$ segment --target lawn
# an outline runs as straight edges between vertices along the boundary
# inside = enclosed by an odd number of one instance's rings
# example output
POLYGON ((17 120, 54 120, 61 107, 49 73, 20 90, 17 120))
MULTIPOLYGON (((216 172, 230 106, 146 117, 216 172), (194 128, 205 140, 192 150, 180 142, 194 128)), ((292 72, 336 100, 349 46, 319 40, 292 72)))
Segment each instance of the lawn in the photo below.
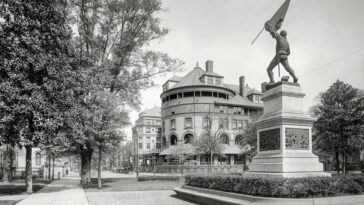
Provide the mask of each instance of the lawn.
POLYGON ((184 181, 185 180, 181 179, 177 181, 142 181, 138 182, 135 178, 110 178, 102 179, 102 189, 98 189, 97 186, 97 180, 96 178, 92 178, 91 182, 92 184, 84 187, 85 192, 97 192, 102 191, 100 192, 119 191, 137 191, 160 190, 170 190, 176 187, 183 185, 184 181))
MULTIPOLYGON (((24 180, 15 180, 8 184, 0 184, 0 205, 13 205, 17 203, 21 200, 26 197, 27 194, 24 180), (6 196, 16 196, 12 199, 6 199, 2 200, 1 198, 6 196)), ((34 179, 33 182, 33 192, 37 192, 48 184, 52 182, 51 180, 38 179, 34 179)))

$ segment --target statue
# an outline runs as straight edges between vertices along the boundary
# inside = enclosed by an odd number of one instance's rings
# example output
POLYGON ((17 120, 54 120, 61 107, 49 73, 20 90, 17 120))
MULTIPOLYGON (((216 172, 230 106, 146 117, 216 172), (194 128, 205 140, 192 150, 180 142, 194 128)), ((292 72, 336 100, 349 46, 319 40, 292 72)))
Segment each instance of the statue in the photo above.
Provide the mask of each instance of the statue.
POLYGON ((295 74, 294 70, 290 67, 288 60, 288 56, 290 55, 290 51, 289 44, 287 40, 287 33, 285 30, 281 30, 280 33, 275 32, 280 28, 280 23, 273 29, 270 25, 268 20, 265 25, 265 29, 271 34, 272 38, 275 38, 277 42, 276 47, 276 54, 270 63, 267 69, 267 71, 270 81, 270 83, 274 83, 273 73, 273 69, 280 63, 282 64, 285 69, 292 77, 294 81, 294 83, 297 83, 298 79, 295 74))

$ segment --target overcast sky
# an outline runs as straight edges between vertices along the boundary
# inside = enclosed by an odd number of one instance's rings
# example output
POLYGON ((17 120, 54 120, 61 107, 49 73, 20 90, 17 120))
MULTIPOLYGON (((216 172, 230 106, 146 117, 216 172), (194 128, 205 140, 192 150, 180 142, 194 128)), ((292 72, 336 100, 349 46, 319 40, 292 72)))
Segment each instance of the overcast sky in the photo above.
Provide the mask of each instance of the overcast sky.
MULTIPOLYGON (((180 77, 192 70, 197 61, 203 69, 205 61, 209 59, 214 61, 214 71, 224 76, 224 82, 238 84, 238 77, 245 74, 248 85, 259 90, 261 82, 268 81, 266 69, 275 52, 275 41, 265 30, 253 45, 249 45, 264 25, 282 4, 285 0, 261 0, 257 1, 247 0, 163 0, 163 6, 167 11, 158 14, 162 20, 161 26, 171 29, 169 33, 161 42, 151 44, 152 49, 168 52, 171 56, 179 58, 185 62, 184 72, 174 74, 180 77)), ((306 92, 305 103, 305 110, 313 104, 315 96, 328 89, 330 85, 338 79, 358 88, 364 89, 364 0, 291 0, 282 28, 288 32, 287 38, 290 44, 291 52, 289 59, 290 65, 295 71, 302 88, 306 92)), ((161 86, 143 91, 142 109, 150 108, 161 104, 159 96, 162 91, 161 86)), ((172 74, 155 79, 157 84, 162 85, 172 74)), ((137 112, 132 112, 131 116, 132 124, 137 118, 137 112)), ((281 65, 281 75, 289 75, 284 70, 281 65)), ((278 79, 277 67, 274 71, 276 82, 278 79)))

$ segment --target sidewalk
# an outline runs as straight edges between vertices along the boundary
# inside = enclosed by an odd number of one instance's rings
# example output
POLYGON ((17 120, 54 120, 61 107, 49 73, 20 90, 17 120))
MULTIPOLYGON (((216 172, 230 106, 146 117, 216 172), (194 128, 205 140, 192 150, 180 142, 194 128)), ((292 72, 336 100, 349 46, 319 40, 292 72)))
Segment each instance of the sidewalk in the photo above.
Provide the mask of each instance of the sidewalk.
POLYGON ((88 205, 87 199, 82 187, 79 186, 80 181, 79 177, 67 177, 60 180, 56 180, 37 192, 31 195, 18 203, 16 205, 62 205, 66 204, 79 205, 88 205))

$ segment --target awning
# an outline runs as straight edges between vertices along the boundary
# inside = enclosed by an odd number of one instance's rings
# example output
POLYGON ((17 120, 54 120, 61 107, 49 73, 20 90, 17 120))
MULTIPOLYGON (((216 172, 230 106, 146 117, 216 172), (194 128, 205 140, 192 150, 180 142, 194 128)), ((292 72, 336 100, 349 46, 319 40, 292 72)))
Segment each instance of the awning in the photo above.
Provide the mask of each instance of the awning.
POLYGON ((162 151, 159 155, 183 155, 194 154, 196 149, 193 145, 189 144, 183 144, 179 145, 173 145, 166 149, 162 151))
POLYGON ((232 145, 223 144, 222 146, 221 144, 221 153, 224 154, 243 154, 247 152, 251 149, 249 145, 247 145, 243 147, 242 147, 239 145, 234 144, 232 145))

